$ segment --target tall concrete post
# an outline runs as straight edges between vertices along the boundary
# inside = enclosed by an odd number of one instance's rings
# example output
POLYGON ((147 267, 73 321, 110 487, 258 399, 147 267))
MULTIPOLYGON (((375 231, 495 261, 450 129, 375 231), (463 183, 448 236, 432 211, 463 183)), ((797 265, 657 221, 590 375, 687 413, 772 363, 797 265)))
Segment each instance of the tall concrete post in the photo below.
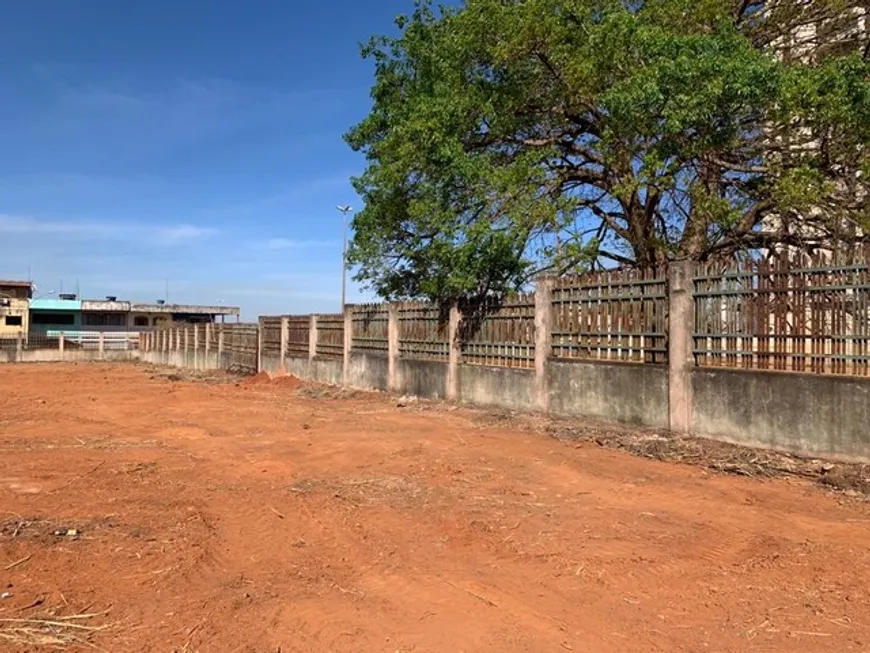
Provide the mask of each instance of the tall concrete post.
POLYGON ((257 340, 257 372, 260 373, 263 369, 263 361, 262 363, 263 355, 264 333, 264 322, 262 317, 258 319, 257 340))
POLYGON ((397 305, 391 303, 387 305, 388 311, 388 390, 395 392, 399 390, 398 368, 399 350, 399 313, 397 305))
POLYGON ((445 392, 447 400, 456 400, 459 396, 459 367, 461 355, 460 327, 461 321, 461 312, 457 304, 453 303, 450 308, 448 326, 448 360, 447 379, 445 392))
POLYGON ((221 323, 218 329, 217 357, 217 369, 223 369, 223 355, 225 342, 224 323, 221 323))
POLYGON ((20 334, 17 339, 16 346, 16 361, 20 363, 23 357, 23 338, 20 334))
POLYGON ((287 373, 286 366, 286 360, 289 338, 289 319, 286 315, 281 317, 280 332, 279 373, 285 374, 287 373))
POLYGON ((212 323, 206 323, 204 329, 204 356, 203 369, 210 369, 210 363, 209 359, 211 344, 211 334, 213 327, 212 323))
POLYGON ((344 326, 343 333, 344 337, 343 348, 343 369, 342 382, 345 386, 349 385, 350 379, 350 371, 353 331, 353 305, 345 304, 344 309, 344 326))
POLYGON ((199 327, 197 323, 193 327, 193 349, 194 371, 199 369, 199 327))
POLYGON ((58 340, 58 348, 60 360, 63 361, 64 357, 65 343, 65 338, 63 333, 60 333, 58 340))
POLYGON ((105 333, 102 331, 100 331, 98 337, 98 359, 103 360, 105 356, 105 333))
POLYGON ((543 277, 537 280, 535 291, 535 361, 534 404, 536 409, 546 413, 549 409, 549 386, 547 365, 552 349, 552 297, 553 279, 549 277, 543 277))
POLYGON ((691 374, 694 366, 693 339, 694 322, 693 317, 693 266, 688 260, 670 263, 668 272, 669 290, 668 334, 669 390, 669 426, 672 431, 679 433, 688 433, 691 428, 692 395, 691 374))
POLYGON ((314 314, 310 315, 309 336, 309 362, 314 360, 316 356, 318 335, 317 331, 318 327, 317 322, 317 315, 314 314))

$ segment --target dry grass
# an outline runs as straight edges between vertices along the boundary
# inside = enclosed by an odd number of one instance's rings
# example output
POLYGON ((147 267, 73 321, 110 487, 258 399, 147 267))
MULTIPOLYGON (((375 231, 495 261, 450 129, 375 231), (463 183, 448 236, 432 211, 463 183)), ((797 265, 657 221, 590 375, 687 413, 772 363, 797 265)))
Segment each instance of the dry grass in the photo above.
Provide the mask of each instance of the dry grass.
POLYGON ((92 624, 92 620, 105 616, 106 612, 67 615, 63 616, 48 616, 44 618, 0 618, 0 641, 23 647, 46 647, 55 648, 60 647, 66 650, 77 648, 100 649, 91 640, 94 635, 109 628, 108 624, 92 624))

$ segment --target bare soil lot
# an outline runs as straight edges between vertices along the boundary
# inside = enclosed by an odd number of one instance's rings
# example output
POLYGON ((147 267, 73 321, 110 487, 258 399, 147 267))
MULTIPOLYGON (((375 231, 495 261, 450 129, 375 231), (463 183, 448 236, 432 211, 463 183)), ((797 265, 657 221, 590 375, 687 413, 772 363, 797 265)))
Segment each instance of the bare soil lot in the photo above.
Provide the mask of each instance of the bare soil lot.
POLYGON ((293 379, 217 383, 175 378, 145 367, 97 365, 0 366, 0 651, 47 651, 73 646, 119 652, 412 652, 870 651, 870 510, 863 501, 825 491, 805 480, 726 477, 695 467, 648 460, 588 443, 563 442, 464 410, 398 408, 388 397, 300 390, 293 379))

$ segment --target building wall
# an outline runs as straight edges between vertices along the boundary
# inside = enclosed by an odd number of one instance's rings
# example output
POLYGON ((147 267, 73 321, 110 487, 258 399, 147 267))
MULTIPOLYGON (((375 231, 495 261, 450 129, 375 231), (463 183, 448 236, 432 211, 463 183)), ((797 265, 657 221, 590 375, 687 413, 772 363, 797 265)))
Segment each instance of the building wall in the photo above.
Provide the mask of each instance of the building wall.
POLYGON ((134 309, 128 316, 127 326, 131 331, 140 329, 171 325, 173 323, 171 314, 163 312, 152 312, 137 310, 134 309), (140 320, 144 322, 147 321, 147 324, 136 324, 140 320))
MULTIPOLYGON (((54 321, 46 323, 41 322, 37 317, 38 313, 31 311, 29 329, 29 334, 34 335, 44 335, 51 331, 78 331, 82 329, 81 324, 81 315, 78 313, 70 313, 71 318, 71 322, 54 321)), ((47 315, 57 315, 52 312, 47 315)))
POLYGON ((29 328, 29 303, 27 299, 10 299, 7 306, 0 306, 0 338, 16 338, 27 335, 29 328), (13 323, 20 320, 20 324, 13 323))
POLYGON ((72 300, 41 299, 43 300, 31 300, 30 305, 29 333, 33 335, 43 335, 50 331, 76 331, 81 329, 81 302, 72 300), (53 319, 62 315, 64 319, 53 319))

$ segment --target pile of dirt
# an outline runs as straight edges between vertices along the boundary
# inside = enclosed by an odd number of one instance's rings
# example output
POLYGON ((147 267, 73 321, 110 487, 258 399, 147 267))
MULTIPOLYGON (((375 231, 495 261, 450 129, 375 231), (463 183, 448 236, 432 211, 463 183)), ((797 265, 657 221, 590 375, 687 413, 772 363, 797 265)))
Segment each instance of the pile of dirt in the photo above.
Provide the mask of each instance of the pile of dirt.
POLYGON ((269 384, 273 381, 271 375, 267 372, 264 371, 254 375, 246 377, 242 382, 241 380, 241 385, 247 386, 252 385, 262 385, 269 384))
POLYGON ((297 390, 302 386, 302 382, 299 378, 289 375, 276 377, 272 381, 272 385, 278 387, 293 391, 297 390))

